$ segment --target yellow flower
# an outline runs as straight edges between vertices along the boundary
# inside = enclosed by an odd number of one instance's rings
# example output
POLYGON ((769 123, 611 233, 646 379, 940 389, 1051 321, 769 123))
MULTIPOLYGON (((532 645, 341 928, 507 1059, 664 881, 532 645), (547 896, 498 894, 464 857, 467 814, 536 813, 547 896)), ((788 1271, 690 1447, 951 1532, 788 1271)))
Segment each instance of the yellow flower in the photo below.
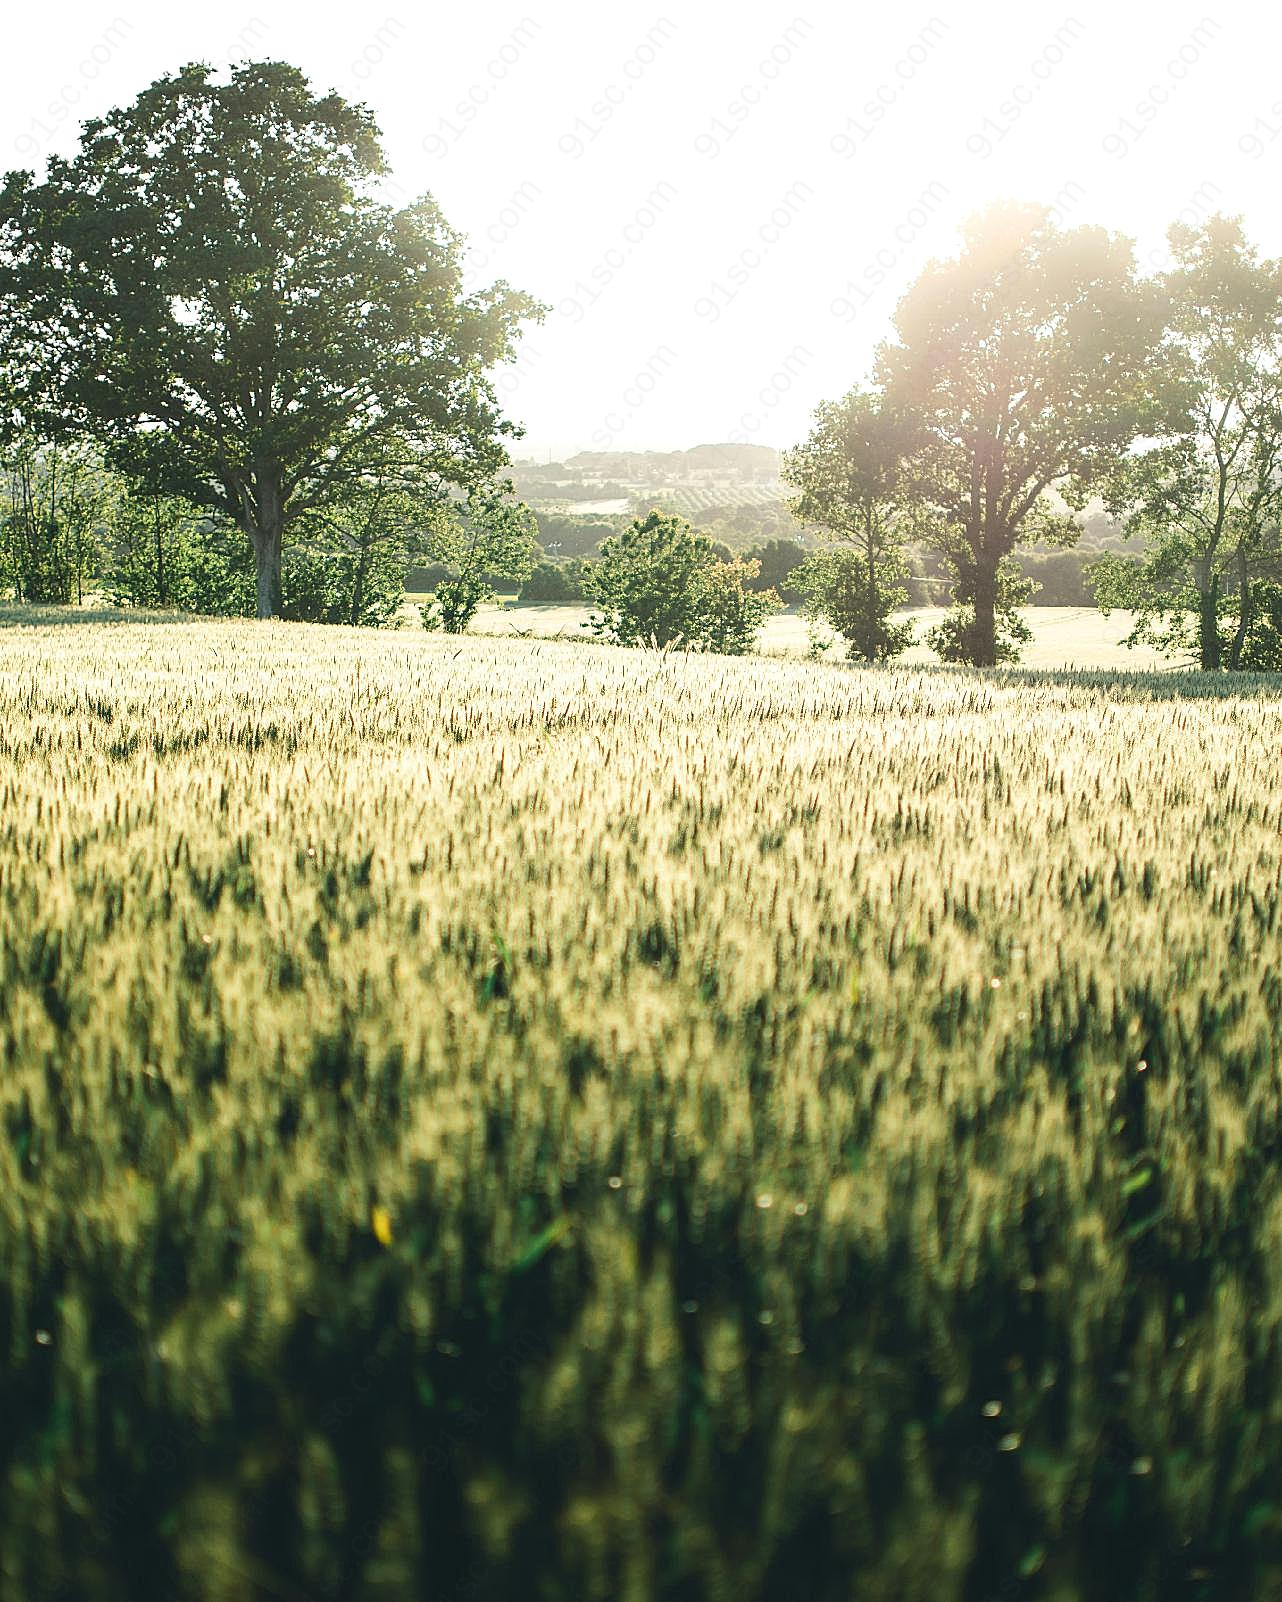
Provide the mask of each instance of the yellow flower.
POLYGON ((371 1227, 374 1234, 381 1245, 385 1247, 391 1244, 393 1237, 391 1215, 387 1208, 380 1206, 374 1206, 371 1211, 371 1227))

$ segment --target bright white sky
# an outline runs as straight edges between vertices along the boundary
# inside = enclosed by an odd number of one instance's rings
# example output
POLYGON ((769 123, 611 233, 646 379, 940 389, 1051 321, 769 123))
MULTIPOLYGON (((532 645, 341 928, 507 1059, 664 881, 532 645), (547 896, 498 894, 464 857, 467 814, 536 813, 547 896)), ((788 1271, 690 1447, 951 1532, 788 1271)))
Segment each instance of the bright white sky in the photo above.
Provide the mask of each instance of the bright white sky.
POLYGON ((861 378, 902 291, 928 258, 953 252, 958 221, 998 197, 1055 203, 1064 223, 1099 222, 1135 237, 1142 260, 1158 263, 1168 223, 1221 210, 1245 215, 1251 235, 1270 253, 1282 253, 1282 20, 1269 6, 1099 3, 871 6, 812 0, 794 6, 637 4, 417 5, 385 0, 366 6, 246 0, 197 7, 141 0, 101 6, 70 0, 12 11, 0 70, 0 166, 37 166, 49 149, 71 152, 80 120, 131 99, 147 82, 189 60, 290 59, 319 85, 371 104, 382 127, 400 195, 430 191, 473 244, 475 282, 502 276, 552 305, 546 323, 528 333, 523 360, 500 377, 509 413, 529 430, 517 454, 559 457, 580 448, 668 449, 731 438, 785 447, 803 436, 813 407, 861 378))

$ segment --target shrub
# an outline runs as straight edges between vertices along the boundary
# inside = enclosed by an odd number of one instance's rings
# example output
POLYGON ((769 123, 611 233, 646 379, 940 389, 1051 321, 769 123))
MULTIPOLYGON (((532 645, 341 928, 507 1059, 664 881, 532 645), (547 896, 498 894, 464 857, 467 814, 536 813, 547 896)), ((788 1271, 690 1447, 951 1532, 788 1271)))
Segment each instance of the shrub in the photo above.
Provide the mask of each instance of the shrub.
POLYGON ((1252 600, 1254 611, 1242 656, 1242 669, 1249 672, 1282 672, 1282 583, 1260 581, 1252 585, 1252 600))
POLYGON ((103 587, 115 605, 187 612, 209 616, 254 616, 257 611, 255 565, 252 550, 244 535, 228 523, 215 521, 180 499, 141 494, 123 497, 113 521, 108 565, 103 587))
POLYGON ((682 519, 655 511, 603 545, 601 559, 592 572, 592 592, 601 609, 589 625, 600 636, 622 645, 650 643, 741 654, 750 649, 761 622, 778 601, 773 595, 755 595, 744 590, 745 582, 757 572, 756 563, 719 563, 713 543, 682 519))
POLYGON ((447 579, 438 585, 431 601, 421 608, 424 626, 431 631, 441 630, 451 634, 464 633, 481 605, 493 597, 494 591, 484 577, 472 574, 463 574, 447 579))
POLYGON ((796 572, 796 585, 804 597, 803 609, 808 617, 826 622, 847 641, 848 655, 871 662, 891 659, 912 644, 912 623, 892 624, 888 614, 906 600, 902 560, 893 552, 884 557, 882 563, 870 573, 868 562, 856 547, 834 546, 812 553, 796 572))
POLYGON ((524 580, 534 568, 536 557, 533 514, 522 504, 511 499, 509 484, 504 482, 481 485, 458 510, 431 534, 430 554, 448 566, 451 576, 437 586, 432 602, 421 609, 425 627, 455 634, 465 632, 480 605, 494 597, 496 580, 524 580))
POLYGON ((758 591, 749 586, 759 574, 759 563, 752 561, 717 561, 703 571, 698 636, 705 649, 724 655, 743 655, 751 652, 764 619, 783 604, 773 590, 758 591))
POLYGON ((404 598, 404 551, 389 544, 361 550, 310 545, 299 545, 285 552, 282 576, 283 597, 282 616, 290 620, 373 627, 385 626, 394 617, 404 598))
MULTIPOLYGON (((1018 662, 1021 647, 1033 637, 1018 608, 1031 602, 1034 583, 1023 576, 1015 559, 1007 555, 998 565, 996 576, 995 641, 994 666, 1018 662)), ((926 634, 926 642, 945 662, 969 664, 985 647, 985 633, 977 624, 975 609, 968 590, 968 581, 958 580, 954 592, 959 602, 926 634)))

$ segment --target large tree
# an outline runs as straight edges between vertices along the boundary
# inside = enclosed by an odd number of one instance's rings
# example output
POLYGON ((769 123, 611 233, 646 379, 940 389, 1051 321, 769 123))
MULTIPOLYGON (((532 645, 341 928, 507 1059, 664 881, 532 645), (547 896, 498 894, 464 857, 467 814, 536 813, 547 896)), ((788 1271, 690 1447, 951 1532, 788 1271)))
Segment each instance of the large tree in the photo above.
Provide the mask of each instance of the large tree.
POLYGON ((857 388, 838 402, 820 405, 810 437, 783 458, 782 476, 799 491, 790 506, 798 520, 825 528, 833 542, 809 556, 797 577, 811 613, 825 619, 848 640, 850 653, 870 662, 894 657, 911 642, 911 624, 891 624, 890 615, 907 600, 908 565, 904 549, 907 520, 903 490, 903 464, 911 439, 903 421, 888 410, 877 394, 857 388))
POLYGON ((316 96, 299 70, 280 62, 237 66, 223 83, 201 64, 155 82, 131 105, 85 125, 77 155, 51 159, 43 182, 28 172, 8 175, 0 202, 0 334, 24 414, 49 427, 100 439, 113 464, 148 491, 171 494, 235 521, 254 545, 260 617, 280 613, 282 541, 296 520, 336 502, 352 458, 368 459, 385 439, 412 440, 425 478, 470 489, 488 480, 506 460, 504 437, 520 432, 501 417, 487 369, 510 356, 520 322, 541 309, 502 282, 469 295, 462 288, 462 243, 429 197, 397 211, 375 198, 385 160, 371 112, 333 95, 316 96))
POLYGON ((1216 216, 1196 228, 1177 223, 1169 232, 1174 264, 1161 280, 1168 322, 1164 350, 1172 407, 1160 435, 1118 466, 1109 493, 1113 509, 1126 515, 1127 534, 1143 536, 1146 549, 1139 559, 1108 555, 1094 567, 1094 582, 1101 605, 1129 607, 1137 614, 1131 641, 1149 640, 1173 654, 1192 653, 1204 671, 1245 666, 1261 582, 1276 576, 1279 560, 1278 524, 1282 509, 1282 265, 1261 258, 1245 237, 1240 220, 1216 216))
POLYGON ((993 665, 1003 654, 998 625, 1015 614, 1011 554, 1022 543, 1070 544, 1077 538, 1078 526, 1063 502, 1075 506, 1145 428, 1152 407, 1150 371, 1161 331, 1156 297, 1137 282, 1131 244, 1096 227, 1061 231, 1043 206, 1010 205, 991 209, 963 229, 964 249, 958 258, 930 264, 899 304, 895 320, 898 339, 881 349, 877 375, 892 410, 907 422, 916 441, 905 487, 922 511, 918 529, 951 566, 960 612, 952 632, 957 655, 978 665, 993 665), (1061 505, 1047 499, 1050 490, 1060 491, 1061 505))

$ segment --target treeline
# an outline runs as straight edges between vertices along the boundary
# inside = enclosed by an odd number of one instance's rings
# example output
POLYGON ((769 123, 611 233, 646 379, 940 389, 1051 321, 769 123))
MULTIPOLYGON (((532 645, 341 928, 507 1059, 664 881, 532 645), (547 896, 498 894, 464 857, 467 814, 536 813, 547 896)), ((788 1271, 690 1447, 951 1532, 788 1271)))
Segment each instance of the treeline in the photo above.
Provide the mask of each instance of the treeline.
MULTIPOLYGON (((425 620, 459 629, 498 582, 530 579, 540 555, 532 516, 513 493, 508 445, 521 431, 501 414, 492 375, 546 308, 505 284, 465 291, 462 243, 429 197, 395 211, 376 197, 386 163, 370 111, 312 91, 300 72, 282 63, 247 63, 219 82, 201 65, 157 81, 129 106, 85 125, 77 154, 6 178, 0 197, 0 430, 8 481, 0 581, 26 600, 79 599, 92 577, 113 600, 224 612, 378 624, 397 611, 407 564, 435 564, 444 575, 425 620)), ((1082 605, 1088 582, 1101 605, 1133 613, 1132 636, 1212 670, 1282 666, 1282 267, 1259 255, 1232 218, 1172 229, 1170 271, 1142 278, 1130 242, 1098 228, 1059 229, 1045 207, 1006 204, 970 222, 956 258, 931 263, 903 298, 866 382, 818 410, 811 436, 781 459, 799 531, 824 537, 784 583, 868 661, 898 654, 912 634, 891 616, 911 601, 948 603, 926 640, 944 659, 986 666, 1015 660, 1029 631, 1020 611, 1032 599, 1082 605), (1072 567, 1084 509, 1102 503, 1136 545, 1072 567)), ((783 594, 765 575, 774 533, 763 526, 747 561, 731 517, 700 531, 746 594, 783 594)), ((598 558, 648 550, 643 518, 595 537, 598 558)), ((533 592, 585 588, 585 569, 541 570, 533 592)), ((575 459, 599 478, 627 464, 619 454, 575 459)), ((717 470, 720 447, 681 456, 690 471, 717 470)), ((562 538, 553 559, 588 557, 562 538)))
POLYGON ((798 487, 797 514, 827 527, 833 535, 811 603, 870 661, 898 654, 909 638, 891 616, 908 598, 910 544, 925 546, 948 580, 953 609, 926 637, 944 659, 986 665, 1015 660, 1029 632, 1019 610, 1029 600, 1034 576, 1021 556, 1031 545, 1071 547, 1081 535, 1076 514, 1096 495, 1141 545, 1139 555, 1102 554, 1086 571, 1100 605, 1133 611, 1132 642, 1146 640, 1207 670, 1281 668, 1278 526, 1282 499, 1282 266, 1260 258, 1235 219, 1171 229, 1172 268, 1151 279, 1138 277, 1130 244, 1095 227, 1060 231, 1043 208, 1008 205, 971 223, 957 259, 931 264, 899 304, 893 338, 880 347, 870 382, 820 409, 811 437, 785 460, 784 474, 798 487))
MULTIPOLYGON (((172 495, 147 491, 110 469, 94 446, 58 444, 18 438, 3 457, 3 492, 0 498, 0 591, 32 605, 82 603, 89 592, 113 605, 219 616, 256 616, 259 600, 254 549, 234 522, 172 495)), ((522 581, 534 568, 537 550, 531 515, 496 488, 489 497, 444 498, 438 506, 424 506, 399 483, 373 474, 350 486, 346 500, 299 520, 281 559, 279 615, 287 620, 370 626, 388 625, 404 605, 407 568, 415 562, 432 562, 437 577, 424 622, 460 632, 498 584, 522 581)))
MULTIPOLYGON (((604 541, 620 533, 631 521, 625 517, 603 520, 540 513, 535 513, 541 558, 518 592, 518 604, 578 603, 591 599, 592 566, 604 541)), ((794 605, 805 599, 795 577, 823 532, 811 531, 805 541, 785 535, 755 542, 728 538, 724 519, 704 516, 693 522, 694 530, 710 540, 726 561, 735 556, 759 563, 759 576, 750 582, 751 589, 773 589, 787 605, 794 605)), ((1091 529, 1088 521, 1082 548, 1063 550, 1020 549, 1015 558, 1023 578, 1030 582, 1029 605, 1052 607, 1086 607, 1096 605, 1091 570, 1103 552, 1097 544, 1086 544, 1091 529)), ((912 607, 947 606, 951 582, 945 565, 933 550, 908 547, 907 605, 912 607)), ((448 576, 446 568, 418 568, 411 573, 415 588, 429 588, 448 576)), ((1111 520, 1095 520, 1112 532, 1111 520)), ((496 586, 502 586, 502 577, 495 575, 496 586)))

